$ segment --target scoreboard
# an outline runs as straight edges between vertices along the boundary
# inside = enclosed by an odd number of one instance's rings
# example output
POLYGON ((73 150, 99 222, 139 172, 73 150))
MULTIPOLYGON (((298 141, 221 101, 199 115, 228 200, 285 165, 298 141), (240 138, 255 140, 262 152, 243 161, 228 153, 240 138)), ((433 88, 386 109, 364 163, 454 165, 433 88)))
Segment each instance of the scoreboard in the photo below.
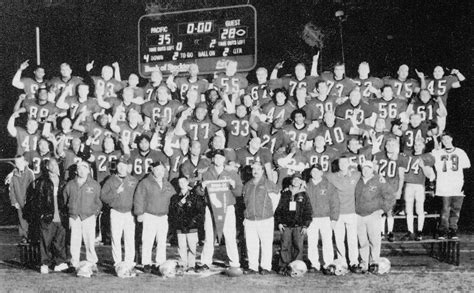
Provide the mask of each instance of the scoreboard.
POLYGON ((138 22, 138 58, 139 72, 142 77, 149 77, 153 70, 160 69, 164 75, 169 75, 173 70, 182 73, 187 72, 189 64, 195 63, 199 66, 200 74, 207 74, 225 70, 226 62, 230 60, 238 61, 238 71, 250 71, 256 66, 257 58, 257 34, 256 11, 254 7, 249 5, 233 6, 173 12, 167 13, 143 15, 138 22))

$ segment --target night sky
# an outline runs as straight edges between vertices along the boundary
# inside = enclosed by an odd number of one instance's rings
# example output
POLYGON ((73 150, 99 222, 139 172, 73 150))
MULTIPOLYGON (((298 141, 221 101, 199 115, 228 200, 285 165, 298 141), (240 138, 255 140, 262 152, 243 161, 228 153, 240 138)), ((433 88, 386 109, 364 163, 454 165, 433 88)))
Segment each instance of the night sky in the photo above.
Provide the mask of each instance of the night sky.
MULTIPOLYGON (((415 67, 431 77, 434 66, 440 64, 449 69, 458 68, 467 78, 460 89, 451 91, 448 104, 448 127, 455 135, 455 145, 463 148, 474 162, 474 141, 471 137, 474 127, 473 103, 472 99, 473 51, 472 1, 422 1, 372 0, 362 1, 288 0, 258 1, 252 0, 248 2, 256 7, 258 15, 258 67, 263 66, 270 71, 277 62, 286 60, 282 73, 290 73, 297 62, 304 62, 309 66, 315 50, 307 45, 300 36, 304 25, 310 21, 323 29, 326 36, 321 58, 323 70, 329 70, 333 64, 341 59, 340 38, 337 19, 333 16, 336 10, 342 9, 349 18, 343 23, 346 69, 348 77, 356 76, 358 63, 368 61, 371 66, 372 75, 380 77, 388 75, 394 76, 400 64, 407 63, 410 67, 410 76, 415 77, 415 67)), ((127 78, 130 73, 137 72, 137 24, 139 17, 146 13, 144 1, 134 0, 82 0, 46 0, 42 1, 20 0, 6 0, 0 2, 0 56, 2 61, 0 70, 1 110, 0 123, 5 126, 20 92, 11 86, 11 79, 22 61, 30 58, 30 68, 36 63, 35 54, 35 26, 41 27, 42 63, 46 70, 48 79, 59 74, 59 63, 66 62, 71 63, 75 75, 84 75, 85 63, 95 59, 95 73, 99 75, 99 67, 117 61, 121 64, 122 78, 127 78)), ((189 0, 171 1, 176 10, 244 4, 248 1, 189 0)), ((1 157, 11 157, 15 151, 13 139, 9 139, 0 144, 1 157)), ((467 171, 466 195, 473 192, 472 171, 467 171)), ((474 209, 474 200, 467 199, 464 204, 463 215, 474 209)), ((464 227, 474 230, 474 221, 468 221, 466 215, 461 218, 464 227)), ((6 128, 0 129, 0 134, 3 138, 8 136, 6 128)), ((24 72, 25 77, 32 74, 32 68, 24 72)), ((254 80, 254 72, 250 72, 249 79, 254 80)))

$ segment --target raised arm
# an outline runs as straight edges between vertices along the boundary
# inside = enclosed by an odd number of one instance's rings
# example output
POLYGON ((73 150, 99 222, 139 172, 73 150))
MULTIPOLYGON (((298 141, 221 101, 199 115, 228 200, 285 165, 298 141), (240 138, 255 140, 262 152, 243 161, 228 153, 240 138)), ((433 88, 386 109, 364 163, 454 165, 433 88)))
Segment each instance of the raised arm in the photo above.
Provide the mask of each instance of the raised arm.
POLYGON ((121 81, 121 76, 119 64, 118 62, 114 62, 113 64, 112 62, 112 66, 114 69, 114 77, 117 81, 121 81))
POLYGON ((12 81, 12 85, 17 88, 20 89, 24 89, 24 84, 21 80, 22 71, 26 69, 29 65, 29 60, 25 60, 20 66, 20 67, 15 74, 12 81))
POLYGON ((7 129, 9 133, 12 137, 16 137, 17 135, 17 130, 15 126, 16 117, 17 118, 18 118, 20 114, 20 113, 16 111, 11 116, 8 121, 7 128, 7 129))
POLYGON ((311 69, 311 76, 317 77, 319 76, 318 71, 318 67, 320 51, 319 50, 317 54, 313 56, 313 61, 311 69))
POLYGON ((279 63, 275 65, 275 66, 270 76, 270 80, 274 80, 278 78, 278 73, 279 69, 281 69, 282 68, 285 61, 283 61, 279 63))

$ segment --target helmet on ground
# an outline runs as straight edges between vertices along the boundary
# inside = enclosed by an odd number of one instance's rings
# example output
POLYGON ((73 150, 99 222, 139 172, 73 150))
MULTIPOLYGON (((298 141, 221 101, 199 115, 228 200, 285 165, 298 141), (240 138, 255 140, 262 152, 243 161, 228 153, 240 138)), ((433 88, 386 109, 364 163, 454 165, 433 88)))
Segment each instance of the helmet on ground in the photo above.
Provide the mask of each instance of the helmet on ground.
POLYGON ((379 259, 378 266, 378 271, 377 273, 381 275, 382 274, 384 274, 389 273, 389 272, 391 268, 391 264, 389 260, 386 258, 382 257, 379 259))
POLYGON ((159 266, 159 271, 162 277, 167 278, 172 278, 176 276, 183 276, 184 274, 184 267, 179 261, 175 260, 168 260, 159 266))
POLYGON ((291 277, 302 277, 307 271, 307 267, 305 263, 303 261, 299 260, 295 260, 288 265, 287 270, 287 274, 291 277))
POLYGON ((127 278, 136 277, 137 274, 135 270, 135 263, 134 263, 121 262, 116 265, 115 266, 115 271, 117 276, 121 278, 127 278))
POLYGON ((225 274, 230 277, 238 277, 242 275, 243 273, 243 272, 240 268, 236 267, 230 267, 225 270, 225 274))
POLYGON ((345 260, 337 259, 334 261, 335 271, 335 275, 339 276, 347 274, 349 270, 348 271, 348 266, 345 260))

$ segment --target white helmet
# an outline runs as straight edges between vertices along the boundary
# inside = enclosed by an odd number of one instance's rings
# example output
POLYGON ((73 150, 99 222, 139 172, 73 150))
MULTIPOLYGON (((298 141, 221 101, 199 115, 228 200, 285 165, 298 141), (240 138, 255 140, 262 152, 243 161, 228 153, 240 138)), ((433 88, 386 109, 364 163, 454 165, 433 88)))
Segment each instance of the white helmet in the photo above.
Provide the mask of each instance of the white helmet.
POLYGON ((288 265, 287 270, 287 274, 291 277, 302 277, 307 271, 307 267, 305 263, 303 261, 299 260, 295 260, 288 265))
POLYGON ((339 259, 334 260, 335 270, 334 274, 337 276, 339 276, 347 274, 349 271, 347 263, 343 260, 339 259))
POLYGON ((90 262, 86 261, 81 261, 77 267, 76 270, 76 275, 79 277, 84 277, 89 278, 92 276, 93 272, 92 268, 94 264, 90 262))
POLYGON ((382 257, 379 259, 378 266, 378 274, 385 274, 390 272, 391 264, 389 260, 386 258, 382 257))
POLYGON ((116 265, 115 266, 115 271, 118 277, 123 278, 137 277, 136 276, 137 274, 135 268, 135 263, 134 263, 121 262, 116 265))
POLYGON ((179 261, 175 260, 167 260, 167 261, 160 265, 159 268, 160 273, 162 277, 167 278, 172 278, 176 276, 183 276, 184 274, 184 267, 179 261))

